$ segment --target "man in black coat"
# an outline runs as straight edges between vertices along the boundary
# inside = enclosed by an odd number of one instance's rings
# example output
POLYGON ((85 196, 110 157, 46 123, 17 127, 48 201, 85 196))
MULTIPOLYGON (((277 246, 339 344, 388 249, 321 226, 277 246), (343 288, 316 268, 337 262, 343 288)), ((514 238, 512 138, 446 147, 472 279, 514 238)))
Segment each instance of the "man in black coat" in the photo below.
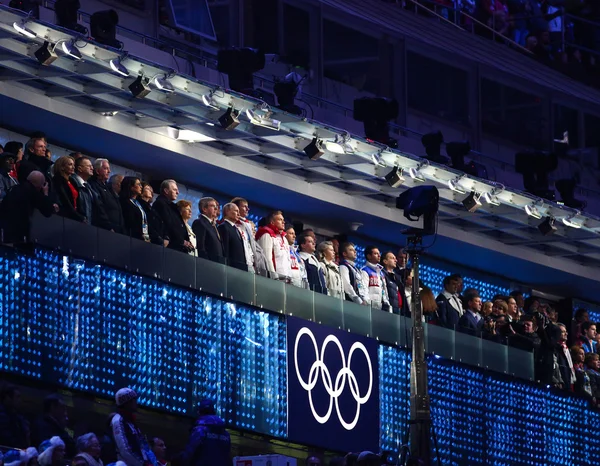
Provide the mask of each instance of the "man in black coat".
POLYGON ((51 189, 51 175, 50 170, 53 164, 52 160, 46 157, 46 153, 47 147, 45 139, 41 137, 36 137, 29 140, 26 145, 24 158, 19 165, 17 175, 19 183, 23 184, 31 172, 35 171, 39 171, 44 174, 51 189))
POLYGON ((452 329, 456 329, 460 319, 465 312, 463 306, 462 301, 459 296, 458 292, 459 282, 458 277, 454 275, 449 275, 444 278, 443 282, 444 290, 440 293, 436 299, 440 324, 445 327, 452 329))
POLYGON ((239 209, 236 204, 230 203, 223 206, 223 223, 217 227, 222 240, 224 255, 229 266, 242 270, 248 271, 247 261, 245 253, 244 242, 240 231, 236 225, 239 218, 239 209))
POLYGON ((92 215, 92 223, 94 226, 119 233, 125 232, 124 225, 124 220, 119 199, 110 186, 108 182, 111 173, 109 161, 106 159, 96 159, 94 166, 94 176, 90 178, 88 184, 97 196, 94 198, 96 207, 95 212, 98 215, 92 215))
POLYGON ((43 173, 36 171, 31 171, 23 184, 16 186, 9 191, 0 205, 0 228, 3 232, 3 242, 8 243, 21 242, 25 240, 29 237, 31 218, 35 209, 39 210, 44 216, 49 217, 54 213, 58 212, 58 205, 52 202, 48 195, 48 184, 43 173))
MULTIPOLYGON (((405 316, 410 316, 410 311, 408 305, 408 300, 406 299, 405 288, 401 278, 395 270, 398 270, 397 263, 397 259, 393 252, 389 251, 384 253, 381 260, 388 293, 388 297, 393 313, 405 316)), ((403 271, 407 269, 399 269, 403 271)))
POLYGON ((193 222, 192 229, 196 236, 198 256, 215 262, 226 263, 221 236, 215 224, 218 213, 217 200, 206 196, 199 201, 199 207, 201 214, 198 219, 193 222))
POLYGON ((193 249, 193 245, 190 242, 187 228, 175 203, 179 193, 177 183, 173 180, 164 180, 161 184, 160 193, 153 205, 152 208, 163 222, 165 238, 169 241, 167 247, 182 252, 187 253, 193 249))

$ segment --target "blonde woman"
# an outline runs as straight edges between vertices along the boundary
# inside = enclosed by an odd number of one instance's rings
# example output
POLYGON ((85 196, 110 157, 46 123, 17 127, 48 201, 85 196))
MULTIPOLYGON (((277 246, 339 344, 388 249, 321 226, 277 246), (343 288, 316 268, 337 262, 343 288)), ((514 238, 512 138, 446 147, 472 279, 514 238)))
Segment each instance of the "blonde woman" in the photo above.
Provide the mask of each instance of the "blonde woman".
POLYGON ((79 196, 79 191, 76 184, 71 181, 71 177, 75 174, 75 162, 73 158, 69 156, 62 156, 55 162, 53 170, 54 174, 52 181, 52 186, 57 198, 59 207, 60 207, 58 214, 65 217, 81 222, 89 222, 78 210, 79 196))
POLYGON ((186 227, 189 235, 189 240, 193 247, 193 249, 189 251, 189 254, 197 257, 198 254, 197 249, 197 245, 196 236, 188 222, 192 217, 192 202, 185 200, 180 200, 176 204, 186 227))
POLYGON ((324 242, 320 243, 317 250, 319 259, 323 265, 323 269, 325 276, 327 287, 328 295, 341 299, 344 299, 343 283, 338 265, 335 262, 335 252, 333 243, 329 240, 324 242))

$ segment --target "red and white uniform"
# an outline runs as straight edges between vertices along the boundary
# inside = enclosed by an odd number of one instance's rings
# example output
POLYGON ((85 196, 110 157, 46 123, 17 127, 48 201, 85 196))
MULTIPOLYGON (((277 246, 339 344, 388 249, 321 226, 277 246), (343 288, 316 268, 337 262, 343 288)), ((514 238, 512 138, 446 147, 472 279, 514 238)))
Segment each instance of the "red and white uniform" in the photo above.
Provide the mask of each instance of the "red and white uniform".
POLYGON ((256 236, 256 240, 261 247, 267 264, 267 270, 272 278, 285 280, 291 278, 291 265, 289 245, 285 237, 285 232, 277 232, 270 226, 259 227, 256 236))

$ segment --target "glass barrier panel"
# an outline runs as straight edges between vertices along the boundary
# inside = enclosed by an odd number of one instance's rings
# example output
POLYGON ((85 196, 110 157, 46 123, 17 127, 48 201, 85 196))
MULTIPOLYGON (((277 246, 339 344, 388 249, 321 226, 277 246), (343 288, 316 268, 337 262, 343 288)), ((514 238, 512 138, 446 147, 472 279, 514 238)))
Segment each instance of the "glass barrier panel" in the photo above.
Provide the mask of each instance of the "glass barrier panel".
POLYGON ((164 279, 170 283, 188 288, 194 288, 196 281, 196 257, 182 252, 173 250, 168 248, 164 248, 164 268, 163 275, 164 279))
POLYGON ((207 259, 198 258, 196 264, 196 288, 201 291, 218 296, 223 297, 227 296, 227 266, 223 264, 207 260, 207 259))
POLYGON ((481 338, 467 334, 468 333, 455 332, 454 338, 455 344, 455 360, 466 364, 480 367, 482 365, 481 354, 481 338))
POLYGON ((125 269, 129 269, 130 263, 130 241, 129 237, 99 228, 96 228, 96 234, 98 247, 97 250, 99 262, 116 268, 125 269))
POLYGON ((255 305, 255 280, 262 277, 257 277, 252 273, 230 267, 226 267, 227 298, 240 303, 251 305, 255 305))
POLYGON ((456 332, 453 330, 445 327, 434 325, 424 324, 425 330, 425 339, 426 351, 427 353, 437 355, 444 358, 451 359, 456 359, 455 348, 455 344, 456 332))
POLYGON ((288 315, 297 317, 312 321, 315 321, 314 304, 314 294, 311 290, 305 289, 289 284, 285 286, 285 313, 288 315))
POLYGON ((64 235, 64 218, 56 215, 46 218, 39 212, 36 209, 32 218, 30 233, 30 240, 36 244, 50 248, 62 250, 64 235))
MULTIPOLYGON (((379 341, 393 345, 399 346, 401 342, 401 319, 399 315, 384 312, 380 312, 377 310, 370 310, 371 314, 371 336, 379 340, 379 341)), ((346 303, 345 301, 344 306, 345 308, 346 303)))
POLYGON ((163 251, 165 247, 145 242, 135 238, 129 238, 130 242, 130 270, 134 273, 146 276, 152 278, 163 279, 164 264, 163 266, 164 256, 163 251))
POLYGON ((67 254, 71 254, 78 257, 88 258, 93 260, 97 255, 97 244, 95 232, 96 228, 90 225, 72 220, 68 219, 64 219, 63 251, 67 254))
POLYGON ((314 293, 314 303, 315 321, 320 324, 336 328, 343 329, 344 327, 344 323, 342 307, 342 299, 335 298, 319 293, 314 293))
POLYGON ((338 298, 338 301, 342 304, 344 324, 344 329, 351 332, 367 336, 372 336, 371 315, 376 312, 384 313, 379 309, 372 309, 371 307, 344 300, 338 298))
POLYGON ((508 374, 529 380, 534 380, 534 361, 533 352, 531 352, 509 346, 507 347, 508 355, 508 374))
POLYGON ((481 340, 482 358, 482 365, 487 369, 502 373, 508 373, 508 347, 503 344, 484 339, 481 340))
POLYGON ((262 308, 283 313, 285 308, 285 282, 281 280, 276 280, 259 276, 257 276, 255 282, 255 305, 262 308))

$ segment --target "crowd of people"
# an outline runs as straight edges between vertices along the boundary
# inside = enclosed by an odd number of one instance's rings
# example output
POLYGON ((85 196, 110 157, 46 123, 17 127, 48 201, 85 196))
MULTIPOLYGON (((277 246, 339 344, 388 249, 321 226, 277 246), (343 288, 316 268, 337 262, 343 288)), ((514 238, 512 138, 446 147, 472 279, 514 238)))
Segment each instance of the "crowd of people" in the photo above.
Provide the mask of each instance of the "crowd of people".
POLYGON ((75 438, 69 427, 68 409, 60 395, 49 395, 43 401, 43 415, 30 420, 21 412, 21 394, 18 388, 12 385, 6 385, 0 388, 0 445, 4 450, 0 455, 0 466, 101 466, 105 464, 115 466, 199 466, 230 466, 231 441, 223 420, 216 414, 214 403, 206 398, 198 404, 198 416, 191 430, 185 449, 177 454, 169 454, 163 438, 147 436, 142 432, 136 420, 137 406, 137 393, 129 388, 122 388, 115 393, 116 410, 108 417, 105 430, 86 433, 75 438))

